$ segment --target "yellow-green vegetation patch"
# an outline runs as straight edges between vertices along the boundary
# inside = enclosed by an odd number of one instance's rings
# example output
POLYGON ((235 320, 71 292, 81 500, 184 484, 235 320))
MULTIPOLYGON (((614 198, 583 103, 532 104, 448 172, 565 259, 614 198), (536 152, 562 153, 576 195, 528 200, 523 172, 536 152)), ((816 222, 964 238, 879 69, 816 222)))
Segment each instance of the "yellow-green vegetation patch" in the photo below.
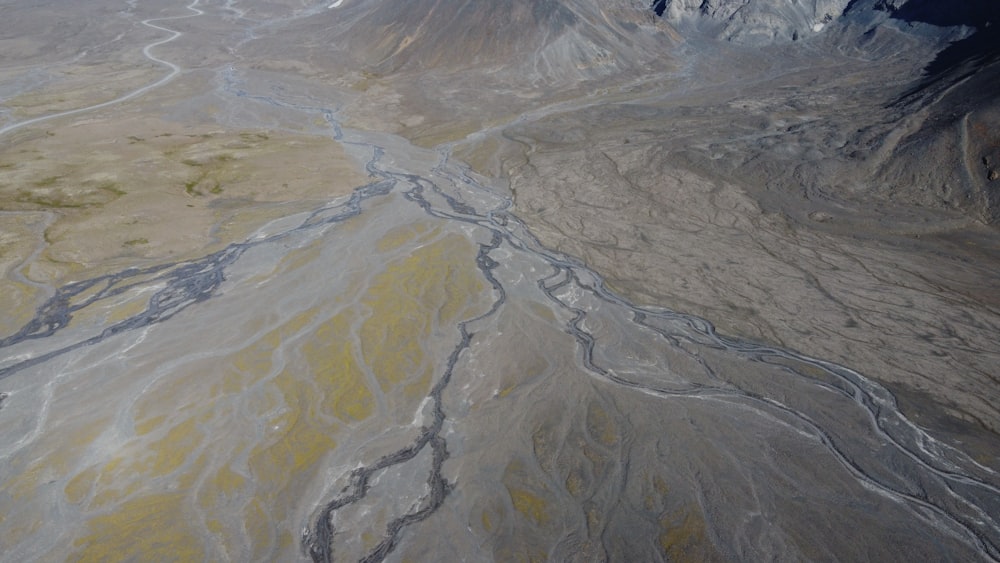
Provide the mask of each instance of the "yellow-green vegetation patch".
POLYGON ((417 236, 422 235, 427 232, 428 228, 427 224, 423 223, 414 223, 395 227, 380 239, 377 244, 377 248, 379 252, 387 252, 394 250, 411 241, 417 236))
POLYGON ((108 62, 83 64, 61 64, 48 69, 56 79, 45 84, 44 88, 24 93, 5 100, 2 104, 19 117, 33 117, 81 108, 112 100, 128 92, 154 82, 162 76, 162 70, 152 65, 138 65, 113 61, 108 62))
POLYGON ((34 495, 37 487, 53 480, 65 477, 70 474, 73 468, 86 453, 88 447, 105 429, 109 419, 102 418, 95 421, 82 423, 78 426, 67 430, 57 438, 58 445, 47 451, 44 457, 34 460, 30 465, 8 480, 0 488, 0 492, 6 493, 16 500, 28 498, 34 495))
MULTIPOLYGON (((19 214, 5 214, 0 220, 0 271, 11 272, 19 268, 23 271, 23 264, 43 241, 40 231, 45 223, 46 217, 41 213, 21 213, 19 214)), ((35 309, 46 296, 40 288, 9 277, 0 278, 0 311, 4 311, 0 318, 0 334, 6 335, 15 332, 33 317, 35 309)))
POLYGON ((0 210, 9 211, 82 208, 102 206, 126 194, 118 182, 92 177, 76 177, 71 170, 65 175, 52 175, 39 178, 26 177, 23 173, 12 175, 14 182, 0 186, 0 210))
POLYGON ((555 503, 551 502, 549 498, 550 494, 543 484, 533 477, 524 463, 519 460, 511 460, 505 469, 503 483, 507 491, 514 510, 535 527, 543 527, 550 523, 554 523, 559 514, 555 512, 555 503))
POLYGON ((380 74, 372 72, 363 69, 359 74, 359 78, 351 84, 351 88, 361 92, 365 92, 374 85, 379 83, 382 78, 380 74))
POLYGON ((63 177, 61 176, 49 176, 33 181, 32 184, 36 187, 46 187, 54 185, 63 177))
POLYGON ((155 259, 192 257, 217 248, 252 232, 258 226, 291 210, 276 203, 307 208, 344 194, 366 182, 366 177, 338 143, 328 138, 261 130, 236 130, 189 126, 148 118, 89 119, 69 126, 53 126, 54 136, 20 136, 25 140, 5 146, 0 153, 0 211, 54 211, 59 215, 46 234, 49 247, 38 260, 45 265, 31 271, 38 281, 57 282, 60 277, 104 273, 103 264, 123 255, 155 259))
MULTIPOLYGON (((390 260, 371 283, 348 284, 335 302, 304 308, 279 319, 267 315, 239 324, 244 337, 208 356, 190 357, 164 368, 165 351, 151 351, 132 368, 137 373, 156 372, 156 379, 124 393, 129 405, 123 415, 107 420, 88 413, 81 416, 76 433, 46 432, 25 458, 30 460, 5 487, 25 498, 38 495, 41 487, 58 480, 64 498, 80 515, 81 524, 72 545, 74 560, 173 558, 201 560, 220 550, 235 553, 250 548, 249 558, 265 560, 295 556, 296 543, 291 528, 299 525, 303 497, 314 485, 343 434, 375 416, 380 383, 415 406, 426 396, 438 358, 427 343, 438 329, 479 312, 487 303, 482 294, 486 287, 475 264, 476 246, 462 235, 444 233, 428 224, 392 232, 378 245, 390 260), (72 440, 79 446, 60 449, 61 440, 72 440)), ((310 245, 290 254, 275 267, 276 271, 298 270, 320 257, 321 245, 310 245)), ((139 294, 101 312, 116 317, 145 303, 139 294)), ((535 501, 517 492, 519 505, 535 501)), ((545 518, 539 511, 524 508, 530 517, 545 518)), ((526 495, 538 494, 533 489, 521 487, 526 495)), ((413 407, 404 416, 412 420, 413 407)))
POLYGON ((425 148, 432 148, 443 143, 458 141, 464 139, 469 135, 483 129, 484 124, 477 121, 446 121, 446 122, 428 126, 405 127, 399 134, 411 140, 414 145, 425 148))
MULTIPOLYGON (((0 322, 0 334, 8 335, 17 331, 34 317, 36 308, 44 297, 39 288, 22 283, 14 282, 5 279, 0 281, 0 309, 4 312, 0 322)), ((3 252, 0 248, 0 266, 5 265, 8 261, 3 259, 3 252)))
POLYGON ((669 561, 718 561, 722 560, 712 543, 706 520, 699 506, 693 503, 686 503, 681 499, 671 497, 670 488, 664 478, 658 474, 650 474, 643 469, 638 480, 641 484, 643 508, 648 513, 655 515, 660 530, 656 537, 657 546, 669 561))
POLYGON ((597 441, 603 445, 608 446, 614 445, 618 440, 618 431, 614 421, 604 408, 603 406, 596 402, 591 402, 588 406, 586 419, 588 432, 597 441))
MULTIPOLYGON (((450 325, 476 301, 484 287, 474 263, 475 249, 464 236, 449 234, 432 243, 422 246, 409 255, 389 263, 384 271, 373 279, 363 303, 372 311, 362 325, 360 332, 365 363, 371 368, 383 391, 388 391, 399 384, 410 383, 407 394, 415 397, 426 393, 432 366, 425 356, 423 346, 435 324, 450 325)), ((391 232, 388 241, 397 235, 391 232)))
POLYGON ((487 532, 492 532, 494 528, 493 517, 489 510, 483 510, 481 514, 481 524, 483 529, 487 532))
POLYGON ((659 546, 670 561, 687 562, 701 562, 721 560, 711 543, 705 519, 697 508, 687 507, 663 515, 660 520, 661 532, 658 537, 659 546))
POLYGON ((528 518, 537 525, 542 525, 548 522, 550 518, 548 503, 541 497, 527 490, 507 488, 515 510, 528 518))
MULTIPOLYGON (((346 390, 336 382, 340 374, 318 379, 300 364, 275 365, 273 354, 283 343, 304 338, 305 346, 318 346, 321 340, 343 341, 348 335, 341 330, 349 320, 350 311, 317 324, 319 311, 305 310, 256 338, 245 347, 225 356, 185 364, 151 385, 133 405, 134 435, 107 457, 70 476, 64 491, 68 501, 78 504, 87 517, 86 532, 75 543, 81 560, 102 560, 115 552, 124 557, 159 556, 172 550, 186 558, 203 559, 203 540, 189 541, 197 529, 187 525, 195 515, 189 513, 196 505, 220 543, 227 544, 243 526, 232 527, 230 499, 248 498, 245 526, 261 558, 277 546, 293 547, 294 537, 281 531, 281 527, 296 509, 305 487, 320 466, 320 461, 335 448, 339 422, 324 414, 329 398, 346 390), (234 395, 266 399, 248 401, 247 411, 234 412, 227 398, 234 395), (115 530, 143 536, 134 546, 125 545, 115 530), (264 421, 265 436, 254 439, 255 421, 264 421), (171 482, 171 494, 162 494, 156 482, 171 482)), ((56 459, 52 453, 41 457, 38 476, 47 473, 56 459)), ((350 416, 364 416, 349 405, 341 409, 350 416)), ((93 432, 78 439, 82 445, 93 439, 93 432)), ((108 420, 97 426, 107 428, 108 420)))
POLYGON ((569 469, 564 483, 567 491, 574 497, 580 497, 584 490, 585 481, 581 470, 577 468, 569 469))
POLYGON ((119 510, 108 514, 94 517, 87 523, 87 534, 75 541, 74 545, 78 550, 73 559, 79 561, 116 561, 139 560, 162 561, 200 561, 205 559, 205 549, 196 526, 197 519, 186 506, 185 497, 182 493, 162 493, 140 497, 124 503, 119 510))

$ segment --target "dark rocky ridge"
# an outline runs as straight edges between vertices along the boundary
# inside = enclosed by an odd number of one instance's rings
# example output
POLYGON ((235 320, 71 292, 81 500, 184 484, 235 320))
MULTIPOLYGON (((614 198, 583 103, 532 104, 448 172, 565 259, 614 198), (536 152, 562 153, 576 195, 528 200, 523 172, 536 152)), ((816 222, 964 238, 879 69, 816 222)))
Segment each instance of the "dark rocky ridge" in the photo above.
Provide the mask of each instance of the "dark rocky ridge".
POLYGON ((882 100, 882 107, 863 120, 833 112, 823 122, 843 144, 825 149, 826 156, 807 168, 800 167, 788 177, 768 162, 783 168, 782 159, 769 159, 760 147, 739 147, 745 163, 732 167, 733 172, 758 179, 773 189, 821 191, 833 197, 847 197, 846 192, 860 191, 849 186, 868 185, 864 196, 918 207, 955 209, 987 224, 1000 222, 1000 185, 996 168, 1000 122, 995 94, 1000 86, 1000 26, 1000 4, 978 0, 944 4, 920 0, 898 1, 854 0, 850 2, 824 2, 807 5, 769 2, 655 2, 653 8, 687 32, 759 47, 802 40, 821 53, 850 53, 897 67, 900 52, 908 47, 924 54, 914 62, 922 69, 911 74, 911 82, 900 90, 898 82, 884 82, 863 95, 882 100))
POLYGON ((693 29, 721 38, 742 43, 759 45, 780 41, 790 41, 821 32, 823 28, 843 15, 850 4, 849 0, 818 0, 810 2, 801 2, 725 0, 713 2, 697 0, 658 0, 651 5, 655 12, 682 28, 693 29))

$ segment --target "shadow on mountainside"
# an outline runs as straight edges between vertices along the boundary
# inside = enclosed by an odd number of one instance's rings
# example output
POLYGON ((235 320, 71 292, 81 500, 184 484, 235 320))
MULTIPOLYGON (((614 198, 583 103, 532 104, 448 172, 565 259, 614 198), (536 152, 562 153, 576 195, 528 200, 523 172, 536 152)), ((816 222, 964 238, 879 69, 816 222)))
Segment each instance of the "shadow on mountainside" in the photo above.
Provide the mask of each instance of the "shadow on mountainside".
POLYGON ((1000 56, 1000 3, 995 0, 962 0, 950 2, 941 2, 937 0, 911 0, 897 9, 889 9, 893 18, 903 21, 915 23, 925 23, 941 27, 964 26, 976 29, 974 33, 964 39, 954 42, 942 51, 925 68, 926 76, 932 79, 959 67, 965 67, 971 71, 996 61, 1000 56))

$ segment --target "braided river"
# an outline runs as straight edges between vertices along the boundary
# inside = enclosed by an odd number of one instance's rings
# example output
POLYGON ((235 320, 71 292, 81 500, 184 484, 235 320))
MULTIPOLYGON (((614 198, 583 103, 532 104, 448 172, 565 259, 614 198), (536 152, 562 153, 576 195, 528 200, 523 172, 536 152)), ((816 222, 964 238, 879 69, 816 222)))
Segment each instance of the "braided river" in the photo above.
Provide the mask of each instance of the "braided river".
POLYGON ((199 258, 130 267, 50 288, 44 302, 18 329, 0 336, 0 540, 2 560, 233 560, 237 561, 570 560, 1000 560, 1000 475, 960 451, 937 441, 902 414, 892 393, 854 368, 717 333, 710 320, 662 308, 636 306, 607 288, 599 275, 575 258, 543 247, 511 209, 511 197, 454 158, 445 144, 436 150, 418 148, 395 136, 342 128, 335 108, 253 91, 233 67, 226 72, 223 91, 237 101, 321 120, 327 136, 364 164, 369 180, 344 197, 270 221, 245 238, 199 258))

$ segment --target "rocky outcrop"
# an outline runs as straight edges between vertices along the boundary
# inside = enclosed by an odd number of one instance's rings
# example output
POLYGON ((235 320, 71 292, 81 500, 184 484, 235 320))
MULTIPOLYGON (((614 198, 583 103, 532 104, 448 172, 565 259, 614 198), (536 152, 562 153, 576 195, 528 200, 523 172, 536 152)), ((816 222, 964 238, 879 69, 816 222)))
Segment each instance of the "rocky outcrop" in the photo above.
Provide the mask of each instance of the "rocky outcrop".
POLYGON ((958 26, 981 28, 998 19, 1000 4, 989 0, 961 0, 950 2, 931 0, 821 0, 799 1, 777 0, 654 0, 650 5, 654 12, 679 27, 697 29, 718 38, 745 44, 764 44, 794 41, 823 31, 830 25, 842 20, 882 20, 890 18, 911 23, 924 23, 939 27, 958 26))
POLYGON ((850 4, 850 0, 814 0, 806 2, 790 2, 786 0, 658 0, 652 4, 653 9, 669 21, 680 27, 695 27, 717 37, 741 43, 754 44, 793 41, 810 34, 818 33, 843 14, 850 4))
MULTIPOLYGON (((985 224, 1000 225, 1000 106, 995 95, 1000 73, 1000 3, 989 0, 962 0, 946 3, 929 0, 820 0, 808 3, 779 0, 657 0, 651 8, 689 37, 700 35, 744 45, 773 45, 780 58, 793 65, 789 46, 796 40, 808 41, 817 56, 847 54, 886 69, 886 77, 869 88, 858 86, 837 92, 845 101, 858 99, 884 100, 866 111, 851 115, 846 106, 840 111, 830 111, 812 123, 808 131, 828 130, 829 139, 841 139, 832 145, 820 140, 813 143, 815 161, 808 166, 794 165, 785 152, 721 137, 719 143, 741 146, 730 179, 750 178, 786 193, 799 189, 842 197, 878 199, 900 205, 956 210, 985 224), (891 68, 901 69, 912 64, 910 74, 887 78, 891 68)), ((793 129, 775 136, 779 146, 799 146, 808 135, 793 129)), ((789 98, 805 99, 804 89, 789 98)), ((760 60, 779 60, 761 52, 760 60)))

